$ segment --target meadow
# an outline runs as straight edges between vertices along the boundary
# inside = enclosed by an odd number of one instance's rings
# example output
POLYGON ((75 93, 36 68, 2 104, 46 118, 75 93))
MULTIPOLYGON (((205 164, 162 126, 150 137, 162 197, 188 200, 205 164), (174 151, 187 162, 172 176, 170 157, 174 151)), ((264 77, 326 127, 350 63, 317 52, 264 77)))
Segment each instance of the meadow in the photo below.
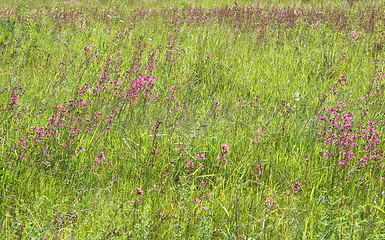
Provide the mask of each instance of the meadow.
POLYGON ((0 239, 385 239, 384 104, 385 3, 381 1, 196 1, 18 1, 4 0, 0 8, 0 239))

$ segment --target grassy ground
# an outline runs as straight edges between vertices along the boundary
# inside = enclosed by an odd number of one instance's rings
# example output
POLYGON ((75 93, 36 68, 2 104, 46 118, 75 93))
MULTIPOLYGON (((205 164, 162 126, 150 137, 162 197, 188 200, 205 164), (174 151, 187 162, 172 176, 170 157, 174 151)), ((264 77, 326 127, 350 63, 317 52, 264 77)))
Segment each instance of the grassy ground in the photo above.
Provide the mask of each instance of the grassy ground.
POLYGON ((384 48, 385 5, 381 2, 333 1, 267 1, 256 4, 251 1, 191 1, 128 1, 122 6, 115 2, 89 2, 66 1, 54 4, 48 1, 38 2, 3 2, 0 23, 0 178, 0 236, 5 239, 239 239, 385 239, 384 158, 384 48))

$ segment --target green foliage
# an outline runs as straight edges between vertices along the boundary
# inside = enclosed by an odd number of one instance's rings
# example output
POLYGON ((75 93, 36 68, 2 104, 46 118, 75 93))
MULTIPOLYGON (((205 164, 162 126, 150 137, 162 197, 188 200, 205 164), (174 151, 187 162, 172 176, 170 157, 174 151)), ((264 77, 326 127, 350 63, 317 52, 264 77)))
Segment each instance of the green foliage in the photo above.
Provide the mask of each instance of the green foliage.
POLYGON ((266 1, 255 4, 251 1, 236 3, 228 1, 133 1, 61 1, 54 3, 47 1, 3 2, 0 23, 0 224, 1 239, 144 239, 251 239, 381 239, 385 237, 384 220, 383 162, 385 114, 383 69, 385 5, 380 2, 370 4, 353 1, 266 1))

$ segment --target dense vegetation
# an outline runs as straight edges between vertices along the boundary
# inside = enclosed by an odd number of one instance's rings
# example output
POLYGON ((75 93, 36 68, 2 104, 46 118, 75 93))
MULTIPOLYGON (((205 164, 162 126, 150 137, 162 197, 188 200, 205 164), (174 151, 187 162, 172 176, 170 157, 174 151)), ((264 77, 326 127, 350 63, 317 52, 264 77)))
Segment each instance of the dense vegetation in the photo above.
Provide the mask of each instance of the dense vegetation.
POLYGON ((1 239, 236 239, 385 239, 384 143, 385 111, 384 85, 385 3, 349 1, 326 2, 275 3, 246 1, 242 3, 208 1, 186 2, 164 1, 126 2, 122 6, 114 2, 88 2, 84 4, 69 1, 56 3, 10 3, 2 8, 0 22, 0 233, 1 239))

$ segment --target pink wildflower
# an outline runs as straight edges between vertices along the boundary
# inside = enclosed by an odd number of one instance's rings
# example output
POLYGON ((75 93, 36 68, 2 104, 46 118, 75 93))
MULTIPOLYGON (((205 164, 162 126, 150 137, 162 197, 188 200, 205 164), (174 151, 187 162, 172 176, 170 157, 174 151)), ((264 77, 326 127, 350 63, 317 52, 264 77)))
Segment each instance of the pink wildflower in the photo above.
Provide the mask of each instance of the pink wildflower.
POLYGON ((144 191, 143 193, 143 190, 137 187, 136 188, 138 196, 139 195, 143 195, 144 191))

